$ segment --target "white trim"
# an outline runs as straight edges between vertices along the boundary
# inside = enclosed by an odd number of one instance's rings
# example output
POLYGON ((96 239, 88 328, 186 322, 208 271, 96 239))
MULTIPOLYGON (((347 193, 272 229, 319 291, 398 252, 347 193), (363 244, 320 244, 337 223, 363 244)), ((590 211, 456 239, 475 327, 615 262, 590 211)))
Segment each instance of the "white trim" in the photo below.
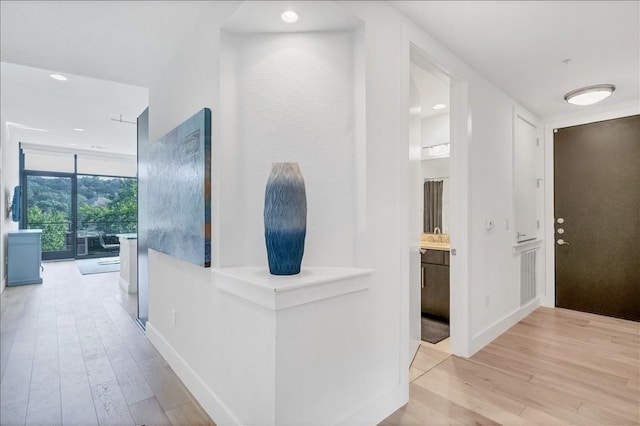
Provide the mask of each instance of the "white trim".
POLYGON ((541 239, 534 239, 536 240, 531 240, 523 242, 513 245, 513 254, 517 254, 534 248, 538 249, 542 246, 543 240, 541 239))
MULTIPOLYGON (((529 243, 529 240, 519 242, 517 233, 519 221, 516 215, 516 201, 518 197, 516 193, 516 161, 515 157, 516 147, 516 139, 515 135, 516 129, 516 120, 520 119, 528 125, 535 129, 536 137, 536 145, 539 145, 541 134, 541 125, 539 120, 530 112, 517 104, 513 104, 513 111, 511 137, 512 179, 511 183, 512 185, 512 203, 511 210, 513 226, 511 234, 514 242, 514 254, 521 250, 516 249, 521 245, 529 243)), ((539 197, 539 188, 536 188, 536 218, 539 219, 540 209, 538 205, 539 197)), ((535 162, 535 174, 539 183, 539 156, 536 154, 535 162)), ((534 241, 538 241, 540 234, 540 230, 536 228, 536 233, 534 241)))
POLYGON ((471 353, 474 353, 481 349, 527 316, 541 305, 541 301, 538 296, 526 305, 515 310, 487 327, 482 331, 473 336, 471 344, 471 353))
POLYGON ((630 116, 640 114, 640 107, 635 101, 633 105, 625 104, 614 106, 608 111, 579 116, 562 117, 558 119, 549 119, 544 126, 544 136, 545 156, 544 160, 545 178, 545 211, 544 215, 545 243, 544 247, 546 252, 545 293, 541 300, 542 306, 555 308, 555 260, 554 193, 554 153, 554 129, 591 123, 630 116))
POLYGON ((277 276, 271 275, 266 267, 234 267, 213 270, 215 281, 220 289, 271 310, 280 310, 369 289, 369 281, 368 276, 374 272, 370 269, 339 267, 304 267, 299 274, 287 276, 277 276))
POLYGON ((0 294, 5 290, 6 286, 6 276, 4 276, 1 281, 0 284, 0 294))
POLYGON ((225 405, 206 383, 189 365, 186 361, 164 337, 157 330, 148 320, 146 326, 146 334, 147 338, 167 362, 211 418, 216 419, 217 425, 241 425, 240 421, 225 405))
MULTIPOLYGON (((472 131, 469 110, 468 81, 445 67, 428 52, 441 49, 429 37, 412 25, 406 25, 404 41, 405 46, 415 50, 419 59, 419 65, 450 84, 450 136, 451 152, 450 156, 452 193, 451 198, 452 212, 451 219, 451 248, 456 250, 456 255, 450 258, 450 310, 451 350, 453 354, 465 357, 470 356, 469 289, 469 269, 471 254, 469 250, 469 228, 470 224, 469 211, 469 143, 472 131)), ((409 96, 405 93, 405 105, 409 106, 409 96)), ((408 298, 409 288, 400 295, 408 298)), ((408 317, 408 300, 406 310, 401 314, 408 317)), ((410 66, 410 57, 405 66, 410 66)), ((467 65, 459 64, 464 69, 467 65)), ((400 330, 403 334, 408 330, 400 330)))

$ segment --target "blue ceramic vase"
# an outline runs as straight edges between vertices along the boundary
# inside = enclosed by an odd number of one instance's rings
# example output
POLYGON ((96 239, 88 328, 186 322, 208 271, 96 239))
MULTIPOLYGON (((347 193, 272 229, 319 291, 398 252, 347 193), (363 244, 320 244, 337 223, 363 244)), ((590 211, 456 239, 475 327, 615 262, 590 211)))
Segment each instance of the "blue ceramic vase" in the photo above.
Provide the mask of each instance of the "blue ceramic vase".
POLYGON ((306 219, 307 211, 305 186, 303 177, 298 163, 286 162, 284 163, 273 163, 265 191, 264 220, 266 245, 270 274, 275 275, 294 275, 300 272, 306 233, 306 219))

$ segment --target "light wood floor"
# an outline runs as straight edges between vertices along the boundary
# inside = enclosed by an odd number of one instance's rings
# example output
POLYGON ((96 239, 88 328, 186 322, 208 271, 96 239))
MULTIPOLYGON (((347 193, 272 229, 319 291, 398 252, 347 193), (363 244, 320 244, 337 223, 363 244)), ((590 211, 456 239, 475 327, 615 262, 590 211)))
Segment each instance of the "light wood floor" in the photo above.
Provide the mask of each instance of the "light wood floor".
POLYGON ((99 425, 214 425, 164 360, 148 342, 131 317, 135 314, 135 300, 118 287, 118 272, 81 276, 74 262, 44 262, 43 284, 6 288, 0 299, 0 408, 2 425, 41 425, 46 424, 99 425))
POLYGON ((382 425, 612 425, 636 425, 640 423, 640 323, 561 309, 540 308, 469 359, 462 359, 425 346, 421 347, 413 362, 410 372, 410 402, 386 419, 382 425))

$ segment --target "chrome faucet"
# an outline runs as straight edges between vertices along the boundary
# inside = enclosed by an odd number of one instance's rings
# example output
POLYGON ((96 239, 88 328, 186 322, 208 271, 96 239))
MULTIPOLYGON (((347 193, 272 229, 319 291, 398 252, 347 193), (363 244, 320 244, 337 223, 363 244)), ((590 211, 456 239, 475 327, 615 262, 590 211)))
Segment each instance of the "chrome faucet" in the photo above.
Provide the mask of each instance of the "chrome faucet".
POLYGON ((441 231, 439 227, 435 227, 434 230, 434 234, 438 234, 439 232, 441 235, 441 231))

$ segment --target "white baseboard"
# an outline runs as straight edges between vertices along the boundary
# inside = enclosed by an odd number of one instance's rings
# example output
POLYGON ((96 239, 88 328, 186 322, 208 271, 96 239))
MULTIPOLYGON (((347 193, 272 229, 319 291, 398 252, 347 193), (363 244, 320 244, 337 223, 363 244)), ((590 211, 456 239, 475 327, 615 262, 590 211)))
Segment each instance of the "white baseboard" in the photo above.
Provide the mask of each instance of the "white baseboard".
MULTIPOLYGON (((146 322, 146 335, 148 339, 164 358, 211 418, 220 426, 235 425, 241 425, 240 420, 234 415, 173 347, 154 327, 151 323, 146 322)), ((409 397, 407 385, 398 384, 394 389, 379 396, 357 408, 345 418, 336 424, 340 425, 356 425, 377 424, 408 402, 409 397)))
POLYGON ((470 344, 470 356, 481 349, 528 315, 540 306, 541 302, 539 296, 526 305, 519 308, 495 322, 484 330, 472 337, 470 344))
POLYGON ((349 415, 337 423, 339 425, 349 426, 358 425, 371 425, 378 424, 390 415, 403 406, 409 401, 409 386, 398 384, 394 389, 379 396, 371 401, 364 404, 356 409, 349 415))
POLYGON ((137 293, 137 287, 133 286, 132 283, 128 282, 122 277, 120 275, 119 280, 119 285, 121 289, 129 294, 133 294, 137 293))
POLYGON ((213 391, 209 387, 197 374, 173 347, 153 326, 150 322, 146 322, 146 335, 148 339, 164 358, 207 413, 216 424, 221 426, 232 425, 240 425, 241 423, 237 417, 227 408, 213 391))

